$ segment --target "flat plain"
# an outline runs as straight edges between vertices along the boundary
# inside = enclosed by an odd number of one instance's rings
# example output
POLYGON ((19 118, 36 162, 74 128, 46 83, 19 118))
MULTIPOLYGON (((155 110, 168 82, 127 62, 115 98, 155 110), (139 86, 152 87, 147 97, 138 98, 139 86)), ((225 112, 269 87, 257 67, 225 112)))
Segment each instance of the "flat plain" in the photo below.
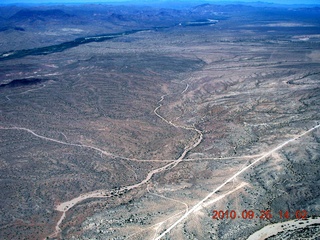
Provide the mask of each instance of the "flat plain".
POLYGON ((0 203, 0 239, 242 239, 318 239, 320 235, 320 130, 320 25, 318 8, 261 7, 238 5, 214 5, 207 4, 185 9, 167 9, 96 5, 83 6, 1 7, 0 54, 0 203))

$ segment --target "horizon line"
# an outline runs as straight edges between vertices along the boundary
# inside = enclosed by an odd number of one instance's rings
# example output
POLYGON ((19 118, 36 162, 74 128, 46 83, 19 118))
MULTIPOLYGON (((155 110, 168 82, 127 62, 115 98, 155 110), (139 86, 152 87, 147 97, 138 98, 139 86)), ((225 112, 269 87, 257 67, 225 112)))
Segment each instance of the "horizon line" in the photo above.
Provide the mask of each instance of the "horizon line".
POLYGON ((179 0, 173 2, 169 0, 159 0, 161 1, 154 0, 148 1, 150 0, 141 0, 137 1, 133 0, 102 0, 98 1, 84 0, 85 1, 79 0, 62 0, 44 1, 38 2, 38 0, 14 1, 9 0, 0 4, 1 5, 42 5, 65 4, 120 4, 143 5, 174 5, 207 4, 242 4, 249 5, 247 4, 261 5, 268 5, 299 6, 320 6, 320 3, 308 2, 299 2, 301 3, 295 2, 296 3, 288 2, 278 2, 278 0, 272 1, 273 0, 267 1, 269 0, 263 1, 254 1, 246 0, 240 1, 226 0, 222 1, 208 0, 201 0, 187 1, 179 0))

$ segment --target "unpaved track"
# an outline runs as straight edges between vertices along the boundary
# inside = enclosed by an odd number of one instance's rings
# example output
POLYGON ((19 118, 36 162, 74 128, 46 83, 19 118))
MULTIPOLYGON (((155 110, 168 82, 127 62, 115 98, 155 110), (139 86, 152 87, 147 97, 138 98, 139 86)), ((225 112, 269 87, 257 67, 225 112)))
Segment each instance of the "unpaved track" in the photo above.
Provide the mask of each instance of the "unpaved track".
MULTIPOLYGON (((203 136, 202 132, 194 126, 186 126, 178 125, 162 117, 158 112, 166 95, 163 95, 159 101, 159 105, 154 110, 155 115, 171 126, 188 130, 195 131, 199 136, 197 141, 193 145, 186 147, 178 159, 174 160, 168 160, 171 162, 163 166, 153 170, 148 173, 145 179, 138 183, 129 186, 123 187, 118 190, 118 193, 124 192, 141 186, 149 181, 153 176, 153 175, 173 168, 183 161, 188 152, 197 147, 202 142, 203 136)), ((239 175, 244 172, 263 159, 282 148, 291 142, 305 135, 319 127, 320 125, 318 125, 305 132, 285 142, 268 152, 262 155, 250 164, 239 171, 209 194, 188 211, 165 231, 155 239, 160 239, 168 233, 178 224, 196 210, 199 209, 204 202, 224 186, 235 179, 239 175)), ((106 198, 111 196, 111 191, 101 190, 90 192, 79 196, 56 206, 56 210, 62 213, 61 216, 56 225, 55 230, 49 237, 58 237, 61 231, 60 226, 64 219, 67 211, 80 202, 87 199, 96 198, 106 198)), ((143 160, 124 158, 108 152, 96 147, 82 144, 69 143, 40 135, 31 130, 31 129, 19 127, 0 127, 0 129, 22 130, 26 131, 35 136, 44 140, 50 141, 70 146, 89 148, 99 152, 104 155, 117 157, 133 161, 161 161, 165 162, 166 160, 143 160)), ((186 88, 182 93, 184 93, 189 85, 186 88)), ((189 159, 193 161, 197 159, 189 159)))
MULTIPOLYGON (((281 149, 285 146, 301 137, 302 137, 307 134, 320 127, 320 125, 316 125, 316 126, 293 138, 288 140, 285 142, 281 144, 276 147, 255 160, 250 164, 239 171, 215 189, 204 198, 195 205, 180 218, 173 224, 169 227, 161 234, 156 238, 153 240, 159 240, 162 238, 181 222, 186 219, 189 215, 200 208, 203 203, 207 200, 214 194, 217 192, 227 184, 234 180, 235 178, 255 165, 262 160, 269 156, 273 153, 281 149)), ((215 198, 217 199, 221 199, 220 195, 219 197, 215 198)), ((216 199, 211 200, 213 201, 216 199)))
MULTIPOLYGON (((41 139, 45 140, 50 141, 64 145, 76 147, 87 148, 94 150, 102 154, 102 155, 115 157, 130 161, 145 162, 171 162, 175 160, 141 160, 132 158, 128 158, 114 154, 110 152, 108 152, 97 147, 83 144, 79 144, 71 143, 66 142, 55 139, 40 135, 36 133, 32 130, 28 128, 18 127, 4 127, 0 126, 0 129, 9 130, 20 130, 25 131, 41 139)), ((64 133, 60 132, 63 136, 67 139, 66 135, 64 133)))
MULTIPOLYGON (((160 115, 157 111, 161 108, 162 104, 161 103, 164 99, 166 95, 163 95, 159 101, 159 106, 154 109, 154 113, 161 119, 167 123, 177 128, 182 128, 188 130, 195 131, 199 136, 198 140, 191 146, 185 148, 183 152, 178 159, 169 163, 162 167, 153 170, 148 173, 146 178, 140 182, 129 186, 123 187, 118 190, 118 193, 121 193, 139 187, 144 184, 145 184, 152 178, 154 174, 162 172, 173 168, 179 164, 183 160, 187 153, 196 147, 202 142, 203 136, 202 132, 193 126, 194 127, 183 126, 177 125, 166 119, 160 115)), ((62 213, 61 217, 57 223, 55 228, 55 232, 48 237, 57 237, 61 231, 60 226, 66 215, 67 211, 80 202, 86 199, 97 198, 104 198, 109 197, 110 191, 102 190, 98 190, 96 191, 87 193, 79 196, 69 201, 64 202, 56 206, 56 210, 62 213)), ((91 146, 76 144, 70 144, 57 140, 53 141, 74 146, 82 146, 91 148, 96 150, 104 154, 108 154, 113 155, 102 150, 91 146)), ((27 129, 22 129, 31 133, 36 136, 40 137, 47 140, 53 140, 46 137, 41 136, 27 129)), ((186 88, 183 93, 188 89, 186 88)))

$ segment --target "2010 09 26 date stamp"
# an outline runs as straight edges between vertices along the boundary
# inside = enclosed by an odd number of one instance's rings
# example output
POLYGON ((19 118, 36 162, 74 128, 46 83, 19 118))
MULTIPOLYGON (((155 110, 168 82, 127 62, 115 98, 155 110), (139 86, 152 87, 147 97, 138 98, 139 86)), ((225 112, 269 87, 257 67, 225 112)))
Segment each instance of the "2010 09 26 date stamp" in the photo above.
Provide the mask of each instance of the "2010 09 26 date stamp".
MULTIPOLYGON (((234 210, 213 210, 213 214, 212 219, 218 220, 225 219, 257 219, 268 220, 272 219, 275 215, 270 211, 272 210, 262 210, 258 211, 258 213, 252 210, 244 210, 241 212, 237 212, 234 210)), ((306 210, 297 210, 293 213, 290 213, 289 210, 284 211, 280 210, 277 214, 280 219, 305 219, 309 216, 306 210)))

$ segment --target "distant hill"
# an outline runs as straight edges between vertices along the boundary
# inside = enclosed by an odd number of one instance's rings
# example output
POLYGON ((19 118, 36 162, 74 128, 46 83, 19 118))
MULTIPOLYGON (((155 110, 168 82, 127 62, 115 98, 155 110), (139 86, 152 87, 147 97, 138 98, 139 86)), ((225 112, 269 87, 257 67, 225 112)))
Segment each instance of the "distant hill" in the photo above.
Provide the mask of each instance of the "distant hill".
POLYGON ((69 14, 68 14, 63 11, 58 9, 46 10, 36 10, 24 9, 19 11, 8 19, 13 20, 21 21, 30 20, 45 20, 49 18, 50 19, 65 19, 73 16, 69 14))
POLYGON ((246 5, 238 4, 219 5, 213 4, 203 4, 193 7, 191 11, 194 12, 201 13, 205 13, 219 11, 231 12, 248 11, 254 9, 254 7, 246 5))

